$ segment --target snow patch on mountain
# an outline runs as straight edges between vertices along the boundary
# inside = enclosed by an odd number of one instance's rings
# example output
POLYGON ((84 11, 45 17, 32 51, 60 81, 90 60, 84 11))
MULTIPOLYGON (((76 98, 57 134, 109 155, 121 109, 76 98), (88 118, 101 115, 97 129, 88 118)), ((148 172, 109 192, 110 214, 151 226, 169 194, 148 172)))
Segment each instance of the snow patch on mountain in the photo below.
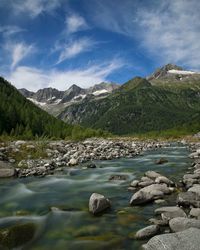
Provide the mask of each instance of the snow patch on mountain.
POLYGON ((103 94, 108 93, 108 90, 104 89, 100 90, 99 90, 92 93, 93 95, 97 96, 103 94))
POLYGON ((172 69, 167 71, 169 72, 167 73, 176 74, 186 75, 195 74, 200 74, 200 73, 199 73, 192 71, 178 70, 172 69))

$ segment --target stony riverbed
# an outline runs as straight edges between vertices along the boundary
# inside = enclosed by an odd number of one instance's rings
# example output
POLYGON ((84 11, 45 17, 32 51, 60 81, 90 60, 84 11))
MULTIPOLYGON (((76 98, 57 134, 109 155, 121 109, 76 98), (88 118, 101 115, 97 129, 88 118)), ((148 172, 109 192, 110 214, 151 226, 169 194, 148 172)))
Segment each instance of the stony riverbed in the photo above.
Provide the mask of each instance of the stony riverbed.
MULTIPOLYGON (((155 215, 153 210, 165 207, 175 207, 177 196, 191 187, 187 186, 182 182, 184 174, 188 171, 194 171, 194 169, 189 169, 193 164, 194 159, 187 157, 191 153, 187 145, 175 144, 143 143, 147 146, 134 146, 138 143, 134 143, 131 148, 145 148, 145 150, 141 150, 139 155, 134 154, 134 157, 124 158, 117 158, 110 160, 93 159, 91 163, 95 165, 94 169, 81 164, 69 167, 67 161, 63 171, 55 171, 41 179, 33 175, 26 178, 1 178, 0 183, 1 206, 0 213, 0 242, 4 245, 9 244, 10 249, 17 247, 20 249, 44 250, 49 249, 140 249, 142 245, 146 243, 149 249, 162 249, 160 248, 151 248, 151 242, 147 243, 148 237, 152 237, 152 227, 151 232, 147 238, 138 240, 136 236, 138 231, 150 225, 156 224, 158 220, 162 221, 162 213, 170 212, 162 210, 155 215), (140 204, 130 204, 132 197, 145 186, 155 185, 150 183, 151 175, 144 177, 145 173, 150 170, 156 172, 165 177, 171 181, 166 185, 171 189, 170 193, 164 195, 158 199, 151 198, 148 203, 140 204), (110 200, 111 208, 99 215, 92 215, 89 211, 88 207, 89 199, 92 193, 98 193, 103 195, 110 200), (25 232, 28 232, 27 237, 21 237, 25 232), (2 237, 7 231, 7 236, 6 240, 2 237), (137 184, 134 188, 133 182, 138 180, 137 184), (21 245, 27 246, 24 249, 21 245)), ((154 234, 162 233, 165 237, 171 228, 167 224, 154 226, 154 234)), ((189 218, 190 209, 186 208, 184 212, 189 218)), ((197 145, 191 145, 192 151, 196 150, 197 145)), ((157 176, 157 181, 166 180, 157 176)), ((197 157, 199 153, 190 156, 197 157)), ((157 183, 156 185, 165 185, 162 183, 157 183)))

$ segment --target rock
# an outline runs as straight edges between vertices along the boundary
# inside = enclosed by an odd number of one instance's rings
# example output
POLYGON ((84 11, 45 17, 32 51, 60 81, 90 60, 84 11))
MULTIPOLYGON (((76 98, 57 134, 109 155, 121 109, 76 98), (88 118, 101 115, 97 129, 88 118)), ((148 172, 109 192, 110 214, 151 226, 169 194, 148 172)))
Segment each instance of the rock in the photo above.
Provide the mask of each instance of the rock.
POLYGON ((164 195, 165 194, 169 194, 170 192, 170 191, 166 184, 152 184, 152 185, 145 187, 141 189, 133 195, 130 201, 130 205, 137 205, 144 204, 148 202, 152 201, 156 199, 162 198, 164 195))
POLYGON ((154 182, 155 181, 151 180, 149 181, 145 181, 139 182, 138 186, 140 187, 144 187, 152 185, 154 182))
POLYGON ((130 187, 137 187, 139 182, 138 180, 133 180, 130 185, 130 187))
POLYGON ((166 177, 164 176, 160 176, 155 179, 155 183, 164 183, 168 185, 173 185, 174 183, 166 177))
POLYGON ((186 213, 180 208, 175 206, 170 206, 172 207, 162 207, 155 210, 155 214, 161 214, 161 216, 164 221, 168 221, 173 218, 180 217, 187 217, 186 213))
POLYGON ((109 181, 118 180, 126 180, 127 178, 127 176, 125 175, 113 175, 109 177, 109 181))
POLYGON ((152 179, 148 177, 144 176, 141 178, 142 183, 143 182, 153 181, 152 180, 152 179))
POLYGON ((145 173, 145 177, 146 176, 151 179, 155 179, 160 176, 163 176, 158 173, 154 171, 148 171, 145 173))
POLYGON ((195 250, 199 249, 200 243, 200 239, 199 234, 200 236, 200 230, 195 228, 190 228, 190 229, 180 232, 176 233, 166 234, 155 236, 148 241, 147 244, 143 245, 143 249, 146 250, 195 250))
POLYGON ((183 192, 178 194, 177 200, 177 204, 181 206, 187 207, 192 205, 193 206, 197 208, 200 208, 200 196, 198 194, 191 192, 187 191, 189 192, 183 192))
POLYGON ((191 215, 189 216, 196 217, 199 219, 200 219, 200 208, 193 208, 191 209, 189 214, 191 215))
POLYGON ((160 204, 165 202, 165 200, 163 199, 159 199, 154 201, 156 204, 160 204))
POLYGON ((141 240, 149 238, 159 233, 159 226, 157 225, 152 225, 148 226, 138 231, 135 235, 135 239, 141 240))
POLYGON ((168 162, 168 160, 164 158, 161 158, 154 163, 159 164, 163 164, 168 162))
POLYGON ((36 232, 36 225, 32 223, 28 223, 24 224, 21 224, 13 226, 11 226, 7 228, 0 229, 0 247, 2 246, 6 248, 7 249, 15 249, 27 243, 33 239, 36 232))
POLYGON ((90 162, 87 163, 83 165, 87 168, 93 168, 91 169, 98 167, 94 164, 96 163, 90 162))
POLYGON ((68 166, 74 166, 78 164, 78 160, 74 158, 70 159, 70 161, 68 162, 68 166))
POLYGON ((200 195, 200 185, 197 184, 195 185, 189 189, 188 188, 188 192, 191 192, 197 194, 199 197, 200 195))
POLYGON ((191 228, 196 228, 200 229, 200 220, 193 219, 180 217, 176 217, 178 218, 174 218, 169 221, 169 225, 171 230, 174 232, 184 231, 185 230, 191 228))
POLYGON ((95 215, 102 212, 107 209, 111 207, 111 203, 110 203, 109 199, 106 198, 102 195, 97 193, 93 193, 90 198, 89 203, 89 211, 95 215))
POLYGON ((18 140, 20 141, 16 141, 15 144, 15 146, 18 146, 16 147, 26 144, 26 141, 18 140))
POLYGON ((155 224, 155 225, 164 226, 168 225, 168 222, 166 221, 153 218, 149 219, 149 222, 155 224))
POLYGON ((13 177, 15 174, 15 170, 13 166, 8 162, 0 161, 0 178, 4 178, 13 177))

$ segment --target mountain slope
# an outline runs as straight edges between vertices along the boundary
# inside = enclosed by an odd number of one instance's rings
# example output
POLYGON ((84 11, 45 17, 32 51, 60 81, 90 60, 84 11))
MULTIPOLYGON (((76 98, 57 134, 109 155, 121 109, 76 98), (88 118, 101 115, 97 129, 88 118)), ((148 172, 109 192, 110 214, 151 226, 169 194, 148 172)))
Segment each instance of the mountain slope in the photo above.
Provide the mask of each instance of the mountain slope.
POLYGON ((126 134, 146 132, 156 130, 163 130, 189 123, 191 121, 200 122, 200 99, 198 93, 194 90, 189 88, 187 89, 180 90, 178 95, 174 92, 163 88, 159 86, 152 85, 148 80, 138 77, 137 77, 123 85, 113 93, 103 99, 97 100, 85 100, 80 103, 72 105, 66 108, 65 111, 58 116, 65 121, 74 124, 79 124, 95 128, 101 128, 112 132, 116 134, 126 134))
POLYGON ((70 136, 72 132, 73 126, 68 125, 57 119, 51 116, 37 107, 29 101, 16 90, 12 85, 2 78, 0 78, 0 135, 4 132, 8 134, 17 135, 25 135, 30 137, 37 135, 39 136, 44 135, 52 137, 63 137, 70 136))

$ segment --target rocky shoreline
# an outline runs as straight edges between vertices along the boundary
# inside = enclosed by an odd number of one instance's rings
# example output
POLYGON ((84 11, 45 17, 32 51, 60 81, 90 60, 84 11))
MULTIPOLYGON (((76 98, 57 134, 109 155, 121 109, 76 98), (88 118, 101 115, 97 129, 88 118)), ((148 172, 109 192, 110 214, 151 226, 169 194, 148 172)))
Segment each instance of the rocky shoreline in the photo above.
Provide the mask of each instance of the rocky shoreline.
POLYGON ((163 250, 167 249, 186 250, 190 249, 195 250, 199 249, 200 243, 200 169, 200 143, 191 143, 189 146, 192 152, 189 157, 193 159, 193 165, 188 167, 188 172, 184 174, 182 180, 178 183, 173 183, 166 177, 161 177, 160 174, 149 170, 146 174, 147 178, 145 177, 139 182, 134 181, 131 185, 137 188, 142 183, 144 183, 144 178, 147 186, 142 188, 133 195, 130 202, 133 205, 143 204, 147 202, 153 201, 158 203, 162 203, 166 191, 168 193, 176 191, 177 193, 177 198, 174 202, 174 206, 169 206, 161 207, 155 210, 155 218, 150 218, 149 222, 153 224, 138 231, 135 235, 135 239, 144 240, 151 238, 142 248, 146 250, 163 250), (156 190, 163 191, 163 193, 156 192, 158 191, 156 190), (156 189, 155 185, 160 185, 156 189), (159 182, 163 184, 155 184, 159 182), (153 180, 154 184, 150 182, 153 180))
POLYGON ((123 158, 132 158, 148 150, 156 149, 167 144, 164 142, 151 141, 147 142, 141 142, 129 140, 92 139, 89 139, 81 142, 59 141, 37 142, 19 141, 4 143, 0 143, 0 177, 16 177, 41 176, 51 175, 57 172, 62 172, 71 167, 78 165, 80 165, 84 168, 95 168, 94 160, 109 160, 123 158))

